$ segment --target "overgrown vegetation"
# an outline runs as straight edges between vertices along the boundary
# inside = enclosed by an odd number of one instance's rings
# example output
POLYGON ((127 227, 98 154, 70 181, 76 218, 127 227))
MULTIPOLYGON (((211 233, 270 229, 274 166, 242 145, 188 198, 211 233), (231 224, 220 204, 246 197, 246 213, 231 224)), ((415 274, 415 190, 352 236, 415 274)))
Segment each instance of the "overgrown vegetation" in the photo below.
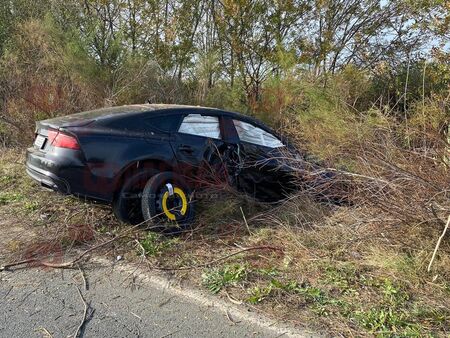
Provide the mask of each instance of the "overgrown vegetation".
MULTIPOLYGON (((187 1, 119 0, 108 1, 13 0, 1 2, 0 10, 0 139, 3 144, 27 144, 33 135, 34 120, 102 106, 144 102, 187 103, 226 108, 260 116, 280 127, 292 125, 286 122, 287 116, 302 124, 302 140, 308 140, 312 148, 329 156, 338 152, 337 145, 352 144, 353 122, 360 121, 369 129, 374 125, 388 126, 385 118, 404 121, 407 127, 415 127, 423 133, 438 131, 443 137, 447 132, 449 67, 448 46, 448 3, 444 1, 356 1, 286 1, 276 2, 260 0, 224 1, 191 0, 187 1)), ((410 135, 406 142, 427 145, 420 135, 410 135)))
MULTIPOLYGON (((450 107, 449 8, 448 1, 289 1, 121 0, 107 1, 13 0, 0 2, 0 225, 4 234, 0 251, 3 259, 38 257, 59 262, 75 248, 90 248, 99 243, 119 236, 103 253, 123 256, 158 269, 174 269, 175 274, 217 294, 254 306, 273 316, 300 324, 311 323, 312 328, 333 336, 448 336, 450 329, 450 243, 445 235, 430 273, 426 269, 450 211, 449 134, 450 107), (277 205, 262 205, 227 191, 216 192, 213 199, 197 201, 198 219, 194 230, 173 239, 136 229, 125 234, 108 207, 43 192, 24 175, 22 147, 29 145, 34 134, 34 121, 97 107, 147 102, 198 104, 234 110, 259 117, 290 138, 307 154, 306 159, 319 161, 339 174, 333 189, 346 189, 351 205, 337 206, 318 201, 321 189, 306 189, 277 205), (243 252, 241 248, 261 248, 243 252)), ((299 186, 315 178, 302 171, 303 162, 288 158, 289 165, 299 169, 299 186)))
POLYGON ((198 223, 194 230, 175 238, 168 238, 139 228, 127 233, 128 229, 115 221, 109 208, 43 191, 22 171, 23 161, 15 161, 23 155, 15 150, 5 150, 1 156, 2 196, 6 196, 6 203, 0 206, 0 215, 2 219, 2 261, 12 261, 34 257, 57 263, 77 254, 75 250, 83 250, 116 237, 125 236, 99 251, 114 258, 118 256, 146 267, 173 271, 182 281, 187 279, 215 293, 256 307, 275 317, 301 324, 306 323, 312 328, 331 335, 342 334, 390 336, 445 336, 449 331, 449 249, 448 242, 443 243, 431 274, 427 273, 426 268, 439 231, 434 228, 407 227, 379 215, 377 220, 373 218, 371 207, 364 206, 336 207, 319 204, 306 196, 300 196, 276 207, 263 205, 255 208, 250 201, 220 194, 213 204, 202 200, 198 206, 198 223), (243 222, 241 206, 249 227, 243 222), (262 248, 243 252, 242 248, 262 248))

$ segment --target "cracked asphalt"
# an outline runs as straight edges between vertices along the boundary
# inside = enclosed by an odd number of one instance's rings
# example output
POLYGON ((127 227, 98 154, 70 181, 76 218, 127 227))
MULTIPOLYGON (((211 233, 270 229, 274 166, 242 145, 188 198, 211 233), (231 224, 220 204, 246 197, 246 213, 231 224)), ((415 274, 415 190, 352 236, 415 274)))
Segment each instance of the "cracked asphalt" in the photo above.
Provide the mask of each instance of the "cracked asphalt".
POLYGON ((148 276, 131 274, 129 266, 120 268, 112 264, 91 264, 81 270, 59 270, 32 268, 1 272, 0 278, 0 337, 74 337, 78 327, 83 320, 84 304, 76 287, 78 287, 88 307, 86 318, 77 337, 264 337, 274 337, 301 336, 292 331, 271 325, 268 320, 254 315, 227 303, 191 290, 171 286, 168 280, 148 276))

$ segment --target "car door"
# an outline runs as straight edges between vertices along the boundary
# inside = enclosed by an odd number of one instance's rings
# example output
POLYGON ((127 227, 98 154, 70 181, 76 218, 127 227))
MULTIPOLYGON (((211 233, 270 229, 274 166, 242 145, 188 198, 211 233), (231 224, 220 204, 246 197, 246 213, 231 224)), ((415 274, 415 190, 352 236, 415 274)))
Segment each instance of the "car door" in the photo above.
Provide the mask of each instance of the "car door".
POLYGON ((241 189, 259 199, 263 200, 272 201, 281 199, 285 193, 291 190, 292 180, 288 171, 286 171, 282 159, 285 154, 285 146, 278 137, 267 131, 253 124, 237 119, 233 119, 233 124, 239 138, 239 149, 240 167, 238 177, 239 185, 241 189))
POLYGON ((211 115, 194 112, 183 115, 184 116, 177 133, 175 133, 171 143, 178 162, 177 171, 187 178, 197 186, 219 183, 223 179, 218 175, 222 175, 217 168, 217 164, 222 160, 228 148, 228 144, 224 139, 222 124, 222 117, 219 115, 211 115))

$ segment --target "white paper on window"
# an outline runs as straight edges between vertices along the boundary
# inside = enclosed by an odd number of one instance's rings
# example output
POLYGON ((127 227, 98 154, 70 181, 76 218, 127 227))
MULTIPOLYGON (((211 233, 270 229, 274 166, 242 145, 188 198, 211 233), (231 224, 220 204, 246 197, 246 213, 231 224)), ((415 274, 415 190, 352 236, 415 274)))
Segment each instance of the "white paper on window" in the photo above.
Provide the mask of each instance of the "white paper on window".
POLYGON ((184 133, 189 134, 206 137, 220 139, 220 132, 219 121, 218 117, 210 116, 204 116, 197 114, 189 114, 184 118, 179 130, 180 133, 184 133))
POLYGON ((233 120, 236 129, 239 137, 241 141, 273 148, 284 147, 283 143, 277 138, 273 135, 263 130, 248 123, 241 121, 237 120, 233 120))

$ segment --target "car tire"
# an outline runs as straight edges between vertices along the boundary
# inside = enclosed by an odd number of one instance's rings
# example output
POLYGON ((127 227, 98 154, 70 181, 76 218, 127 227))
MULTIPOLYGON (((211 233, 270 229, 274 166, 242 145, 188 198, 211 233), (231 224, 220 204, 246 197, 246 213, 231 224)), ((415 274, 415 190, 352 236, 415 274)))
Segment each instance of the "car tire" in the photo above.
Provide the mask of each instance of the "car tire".
POLYGON ((150 178, 144 188, 142 195, 141 203, 143 218, 150 223, 149 229, 167 234, 178 234, 190 228, 194 219, 195 214, 192 191, 183 179, 178 175, 172 172, 162 172, 150 178))
POLYGON ((151 177, 159 172, 155 169, 145 169, 126 179, 115 196, 112 205, 114 214, 119 221, 134 225, 138 224, 144 221, 144 218, 142 214, 141 201, 142 192, 146 184, 151 177))

